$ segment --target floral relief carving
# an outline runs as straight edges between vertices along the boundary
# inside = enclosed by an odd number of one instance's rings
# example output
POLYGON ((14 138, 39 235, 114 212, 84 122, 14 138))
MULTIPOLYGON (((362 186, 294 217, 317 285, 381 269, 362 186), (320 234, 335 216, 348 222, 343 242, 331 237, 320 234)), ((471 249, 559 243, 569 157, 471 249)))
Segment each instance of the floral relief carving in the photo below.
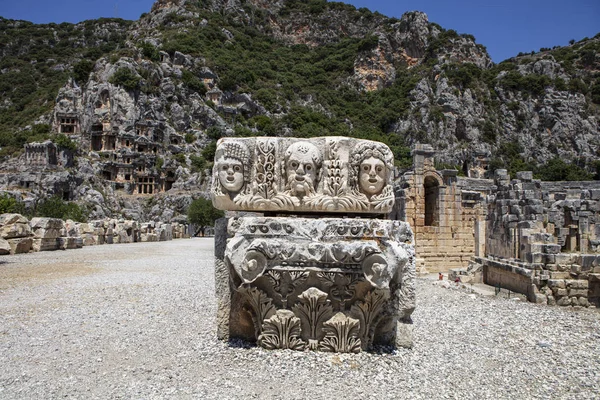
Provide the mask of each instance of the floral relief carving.
POLYGON ((272 284, 273 288, 280 298, 283 307, 287 309, 288 296, 296 290, 297 286, 304 282, 309 276, 309 271, 286 271, 270 270, 264 275, 269 279, 272 284))
POLYGON ((243 286, 238 288, 238 292, 242 295, 246 302, 251 308, 245 307, 244 308, 251 316, 253 320, 256 338, 262 333, 262 325, 264 320, 272 316, 276 312, 276 308, 273 306, 272 301, 266 294, 257 288, 243 286))
POLYGON ((310 350, 316 350, 318 346, 318 342, 322 339, 325 333, 323 330, 323 323, 333 316, 333 309, 327 297, 326 293, 314 287, 311 287, 298 296, 299 303, 293 307, 294 313, 300 318, 302 326, 302 336, 304 340, 308 342, 310 350))
POLYGON ((340 311, 330 319, 324 323, 325 336, 319 345, 319 350, 331 352, 357 353, 361 351, 361 341, 359 337, 359 320, 348 317, 340 311))
POLYGON ((375 290, 367 293, 364 300, 356 303, 351 308, 351 315, 357 318, 360 323, 360 332, 359 336, 363 347, 365 349, 372 345, 375 331, 378 323, 382 317, 382 311, 388 299, 385 292, 381 290, 375 290))
POLYGON ((267 349, 287 349, 303 351, 306 347, 306 343, 301 338, 300 319, 295 316, 294 313, 288 310, 279 310, 270 318, 263 321, 262 333, 258 337, 258 344, 267 349))
POLYGON ((362 276, 358 274, 349 274, 330 272, 321 272, 317 275, 325 285, 329 287, 330 297, 338 302, 339 306, 338 309, 343 311, 346 307, 346 302, 350 301, 355 296, 355 286, 361 280, 362 276))

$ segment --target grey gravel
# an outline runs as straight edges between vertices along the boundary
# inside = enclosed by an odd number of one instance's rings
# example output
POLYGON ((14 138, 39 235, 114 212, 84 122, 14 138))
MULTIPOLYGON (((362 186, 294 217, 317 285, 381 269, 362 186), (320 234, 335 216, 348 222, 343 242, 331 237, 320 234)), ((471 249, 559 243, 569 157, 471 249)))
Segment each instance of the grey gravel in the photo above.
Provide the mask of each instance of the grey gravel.
POLYGON ((414 316, 415 347, 387 353, 338 354, 310 352, 268 351, 241 343, 230 345, 216 340, 212 239, 194 239, 166 242, 86 247, 79 250, 37 253, 0 257, 0 399, 46 398, 118 398, 151 399, 176 398, 227 399, 245 398, 276 399, 334 398, 425 399, 539 398, 568 399, 598 398, 600 394, 600 314, 597 309, 579 309, 542 306, 500 297, 474 295, 465 290, 449 290, 424 277, 417 281, 418 304, 414 316))

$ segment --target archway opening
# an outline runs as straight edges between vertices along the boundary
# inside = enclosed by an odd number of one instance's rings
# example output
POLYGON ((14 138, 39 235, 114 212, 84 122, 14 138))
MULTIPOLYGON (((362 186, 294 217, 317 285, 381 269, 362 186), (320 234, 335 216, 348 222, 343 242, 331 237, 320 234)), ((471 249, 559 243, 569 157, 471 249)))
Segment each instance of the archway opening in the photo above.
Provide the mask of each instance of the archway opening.
POLYGON ((438 226, 439 222, 439 209, 438 205, 439 191, 439 186, 438 182, 435 178, 431 177, 426 177, 424 181, 425 197, 425 213, 424 226, 438 226))

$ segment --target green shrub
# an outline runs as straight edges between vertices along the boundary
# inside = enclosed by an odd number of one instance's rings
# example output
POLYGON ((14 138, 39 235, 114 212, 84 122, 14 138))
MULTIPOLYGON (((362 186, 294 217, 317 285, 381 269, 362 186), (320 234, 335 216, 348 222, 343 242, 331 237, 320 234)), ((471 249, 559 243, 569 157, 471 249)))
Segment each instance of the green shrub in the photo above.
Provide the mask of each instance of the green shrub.
POLYGON ((70 139, 70 138, 63 134, 59 134, 53 138, 53 141, 57 147, 70 150, 73 151, 77 150, 77 144, 70 139))
POLYGON ((186 143, 190 144, 195 142, 196 141, 196 137, 193 133, 189 132, 185 134, 185 139, 186 143))
POLYGON ((484 124, 483 123, 481 140, 487 143, 494 144, 495 144, 497 136, 496 133, 496 129, 494 125, 491 121, 487 120, 484 124))
POLYGON ((87 220, 86 212, 77 204, 73 202, 68 202, 57 196, 55 196, 38 203, 34 211, 34 216, 40 217, 57 218, 65 220, 70 219, 81 222, 83 222, 87 220))
POLYGON ((73 76, 76 82, 82 85, 87 82, 88 78, 90 74, 93 70, 95 64, 92 60, 85 59, 74 65, 73 70, 73 76))
POLYGON ((213 226, 215 221, 220 218, 224 217, 224 212, 213 207, 211 200, 200 198, 193 201, 188 208, 187 213, 188 223, 196 225, 197 230, 194 234, 195 236, 200 232, 204 237, 205 226, 213 226))
POLYGON ((206 160, 213 160, 215 156, 216 150, 216 142, 211 142, 203 149, 201 153, 202 157, 206 160))
POLYGON ((109 82, 115 85, 121 86, 128 91, 132 91, 139 88, 140 81, 141 79, 138 75, 128 68, 124 67, 121 67, 110 77, 109 82))
POLYGON ((140 50, 141 48, 142 55, 150 60, 155 61, 159 61, 160 59, 159 50, 149 42, 142 42, 139 46, 140 50))
POLYGON ((174 158, 177 162, 183 165, 187 164, 186 163, 186 159, 184 154, 183 153, 179 153, 175 155, 174 158))
POLYGON ((2 194, 0 197, 0 214, 7 213, 14 213, 23 214, 24 210, 23 204, 7 194, 2 194))
POLYGON ((452 64, 444 66, 445 73, 452 85, 458 86, 463 89, 470 87, 474 84, 474 82, 480 78, 482 71, 479 67, 472 63, 464 63, 460 64, 452 64))
POLYGON ((590 92, 591 94, 591 100, 596 104, 600 105, 600 80, 598 80, 592 87, 590 92))
POLYGON ((182 83, 190 89, 197 92, 202 96, 206 95, 207 90, 202 80, 199 79, 196 75, 191 72, 187 70, 183 70, 182 75, 182 83))
POLYGON ((545 181, 580 181, 591 180, 594 178, 594 174, 588 172, 582 168, 572 163, 567 163, 562 158, 556 157, 547 162, 546 164, 535 169, 536 177, 545 181))
POLYGON ((190 155, 191 167, 192 172, 196 173, 202 171, 206 169, 208 165, 207 161, 201 156, 190 155))

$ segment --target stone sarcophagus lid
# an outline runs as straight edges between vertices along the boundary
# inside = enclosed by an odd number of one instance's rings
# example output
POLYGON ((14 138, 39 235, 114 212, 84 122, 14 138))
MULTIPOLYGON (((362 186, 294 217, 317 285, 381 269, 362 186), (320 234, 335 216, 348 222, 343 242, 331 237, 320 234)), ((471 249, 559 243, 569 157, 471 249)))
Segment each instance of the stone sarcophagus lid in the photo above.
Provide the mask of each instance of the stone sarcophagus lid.
POLYGON ((239 338, 253 341, 268 349, 283 349, 357 352, 378 345, 411 347, 411 314, 414 309, 414 239, 409 225, 404 222, 372 218, 389 212, 394 202, 391 186, 392 156, 388 147, 377 142, 338 137, 309 139, 277 138, 220 139, 216 152, 212 192, 214 205, 223 210, 263 211, 265 215, 231 217, 217 222, 215 240, 218 337, 225 340, 239 338))
POLYGON ((343 137, 326 137, 307 139, 258 137, 241 139, 223 138, 217 144, 213 174, 212 198, 214 206, 223 210, 302 213, 309 212, 336 213, 368 213, 385 214, 390 212, 394 203, 394 195, 392 185, 393 155, 390 149, 382 143, 343 137))

